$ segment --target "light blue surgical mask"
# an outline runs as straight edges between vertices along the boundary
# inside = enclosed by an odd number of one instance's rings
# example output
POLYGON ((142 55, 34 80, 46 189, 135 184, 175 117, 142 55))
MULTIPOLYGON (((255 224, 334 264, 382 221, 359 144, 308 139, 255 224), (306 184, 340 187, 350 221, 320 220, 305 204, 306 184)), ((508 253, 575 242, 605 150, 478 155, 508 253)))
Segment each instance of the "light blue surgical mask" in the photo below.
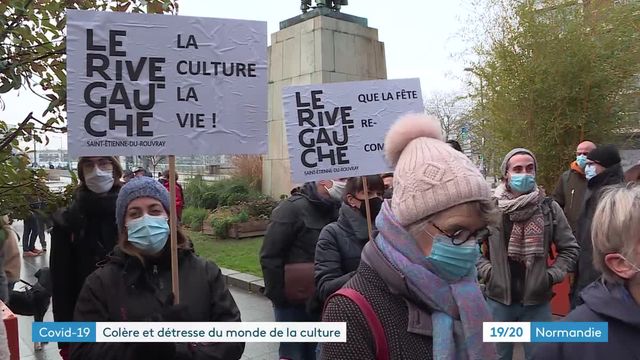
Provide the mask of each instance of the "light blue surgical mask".
POLYGON ((535 176, 528 174, 511 174, 509 182, 511 189, 519 193, 529 193, 534 189, 536 185, 535 176))
POLYGON ((589 180, 596 176, 597 174, 596 168, 594 164, 587 164, 585 168, 585 176, 587 180, 589 180))
POLYGON ((468 275, 475 267, 480 255, 479 247, 475 241, 471 241, 462 245, 453 245, 452 240, 446 236, 442 235, 438 235, 434 237, 434 242, 430 253, 426 258, 446 280, 456 280, 468 275))
POLYGON ((141 217, 127 222, 128 241, 137 248, 148 254, 157 254, 163 249, 169 236, 170 228, 166 217, 162 216, 155 216, 145 215, 141 217))
POLYGON ((576 159, 576 163, 581 167, 579 168, 585 169, 586 164, 587 160, 587 156, 585 155, 577 155, 576 159))

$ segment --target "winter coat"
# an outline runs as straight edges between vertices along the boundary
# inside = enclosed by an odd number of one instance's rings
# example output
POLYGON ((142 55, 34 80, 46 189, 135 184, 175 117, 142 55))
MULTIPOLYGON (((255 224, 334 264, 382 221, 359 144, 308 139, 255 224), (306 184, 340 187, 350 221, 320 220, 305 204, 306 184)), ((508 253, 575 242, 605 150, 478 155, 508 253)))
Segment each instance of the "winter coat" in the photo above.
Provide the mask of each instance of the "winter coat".
POLYGON ((54 320, 59 322, 72 321, 77 298, 87 276, 97 269, 97 264, 105 259, 112 250, 117 242, 118 232, 115 220, 115 206, 119 188, 115 187, 105 194, 99 195, 92 192, 82 185, 76 190, 72 204, 66 209, 58 210, 53 217, 54 224, 51 233, 51 244, 50 265, 53 288, 52 300, 54 320))
MULTIPOLYGON (((169 245, 168 243, 162 256, 154 261, 147 259, 144 267, 137 257, 127 255, 117 248, 104 267, 100 268, 88 277, 78 299, 75 311, 74 321, 97 322, 154 321, 171 321, 156 317, 163 313, 172 290, 171 281, 171 265, 169 245)), ((218 266, 195 255, 192 250, 181 249, 178 254, 179 264, 180 304, 187 306, 188 314, 183 318, 173 321, 210 322, 241 322, 240 312, 225 283, 221 270, 218 266)), ((175 343, 176 352, 174 357, 168 356, 154 359, 206 359, 227 360, 240 359, 244 349, 244 343, 215 342, 217 343, 175 343)), ((71 360, 133 360, 139 358, 139 344, 123 343, 76 343, 71 345, 71 360)))
POLYGON ((587 182, 584 173, 578 171, 575 167, 579 168, 574 162, 571 169, 564 172, 557 183, 553 196, 554 200, 562 207, 571 228, 575 233, 579 217, 582 212, 585 193, 587 189, 587 182))
POLYGON ((284 307, 291 305, 284 295, 284 268, 286 264, 299 263, 314 263, 316 245, 321 231, 326 225, 337 220, 338 210, 337 203, 321 200, 318 195, 308 183, 301 191, 284 200, 273 210, 260 253, 260 259, 265 285, 264 295, 270 299, 275 306, 284 307))
POLYGON ((8 224, 8 216, 4 216, 2 228, 6 231, 7 236, 3 245, 2 246, 2 250, 4 258, 4 270, 6 274, 7 280, 10 283, 14 283, 20 280, 21 264, 21 256, 18 245, 18 235, 12 226, 8 224))
MULTIPOLYGON (((185 202, 184 199, 184 194, 182 186, 176 181, 176 208, 178 220, 180 220, 183 218, 181 217, 185 202)), ((160 179, 159 181, 170 193, 170 183, 168 180, 164 179, 160 179)))
MULTIPOLYGON (((389 349, 389 359, 421 359, 428 360, 433 358, 433 347, 431 310, 417 299, 411 296, 403 275, 393 268, 393 267, 378 250, 372 252, 373 256, 371 263, 375 263, 375 269, 365 261, 361 262, 355 275, 345 284, 344 288, 352 288, 364 296, 373 309, 382 325, 389 349)), ((322 319, 323 322, 347 322, 347 341, 343 343, 321 343, 320 360, 344 359, 376 359, 375 352, 376 346, 371 328, 359 307, 351 300, 342 295, 328 299, 322 319)), ((459 328, 460 324, 456 322, 454 328, 459 328)))
POLYGON ((534 353, 535 359, 548 360, 590 360, 613 359, 640 359, 640 347, 638 343, 640 336, 640 307, 631 296, 628 291, 623 285, 605 284, 600 281, 595 281, 583 290, 581 296, 584 304, 579 306, 566 316, 562 321, 573 322, 608 322, 608 342, 600 343, 547 343, 539 344, 534 353))
POLYGON ((340 209, 338 220, 324 227, 320 234, 315 253, 315 276, 316 290, 320 301, 324 302, 327 297, 339 289, 355 274, 360 262, 362 249, 369 239, 367 221, 359 212, 344 203, 340 209))
POLYGON ((571 302, 574 306, 580 304, 579 294, 581 290, 598 278, 601 274, 594 268, 593 261, 593 249, 591 239, 591 231, 592 221, 601 195, 602 189, 606 186, 622 183, 624 179, 622 168, 619 164, 606 169, 588 182, 588 190, 585 199, 584 210, 579 220, 576 236, 581 249, 576 266, 575 273, 575 281, 572 290, 572 297, 571 302))
MULTIPOLYGON (((552 296, 552 286, 562 281, 568 270, 573 268, 580 249, 564 214, 561 207, 554 201, 550 199, 544 201, 541 205, 544 218, 544 256, 536 258, 530 268, 526 270, 522 292, 521 302, 525 305, 535 305, 542 304, 550 300, 552 296), (550 248, 553 242, 558 253, 555 261, 552 266, 547 266, 550 248)), ((477 264, 478 273, 481 280, 485 285, 485 293, 487 297, 506 305, 511 305, 513 298, 511 268, 508 256, 508 243, 512 225, 507 214, 503 215, 501 220, 496 227, 490 227, 489 248, 480 258, 477 264)))
MULTIPOLYGON (((7 303, 9 299, 8 281, 7 274, 5 271, 4 267, 7 256, 5 253, 5 249, 4 244, 12 239, 6 238, 0 244, 0 301, 7 303)), ((6 230, 2 229, 1 231, 9 232, 6 230)), ((6 234, 5 237, 8 237, 6 234)))

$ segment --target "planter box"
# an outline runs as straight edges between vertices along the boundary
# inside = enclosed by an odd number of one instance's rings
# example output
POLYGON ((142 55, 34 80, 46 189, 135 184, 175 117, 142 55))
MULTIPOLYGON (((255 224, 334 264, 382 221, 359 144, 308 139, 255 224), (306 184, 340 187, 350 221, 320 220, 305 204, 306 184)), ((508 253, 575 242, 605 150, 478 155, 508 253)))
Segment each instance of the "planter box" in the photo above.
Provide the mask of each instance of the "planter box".
POLYGON ((255 220, 242 223, 233 224, 230 228, 228 233, 229 237, 237 239, 251 237, 261 236, 265 234, 268 224, 268 220, 255 220))

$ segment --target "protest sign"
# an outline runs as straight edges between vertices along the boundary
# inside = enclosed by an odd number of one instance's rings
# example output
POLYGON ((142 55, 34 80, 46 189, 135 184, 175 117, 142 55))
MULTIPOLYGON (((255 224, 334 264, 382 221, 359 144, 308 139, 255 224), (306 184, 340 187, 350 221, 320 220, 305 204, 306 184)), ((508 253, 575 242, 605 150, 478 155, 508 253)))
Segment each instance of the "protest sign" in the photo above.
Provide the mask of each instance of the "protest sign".
POLYGON ((262 154, 267 152, 267 27, 265 22, 179 16, 67 10, 68 123, 69 151, 71 156, 120 155, 262 154))
POLYGON ((402 79, 304 85, 283 88, 283 98, 292 180, 298 182, 376 174, 391 171, 384 157, 384 138, 391 125, 402 115, 409 112, 423 112, 424 108, 418 79, 402 79))

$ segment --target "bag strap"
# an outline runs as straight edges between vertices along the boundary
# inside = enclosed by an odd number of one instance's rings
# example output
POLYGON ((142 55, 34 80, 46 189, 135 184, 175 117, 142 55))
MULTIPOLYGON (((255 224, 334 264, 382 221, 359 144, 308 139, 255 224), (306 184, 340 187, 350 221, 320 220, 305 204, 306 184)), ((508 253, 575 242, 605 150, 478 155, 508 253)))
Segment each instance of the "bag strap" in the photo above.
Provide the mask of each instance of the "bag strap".
POLYGON ((386 337, 384 333, 384 329, 379 319, 371 305, 365 297, 355 289, 347 288, 341 288, 330 296, 325 303, 325 307, 330 299, 336 296, 343 296, 348 298, 356 304, 365 317, 373 336, 374 340, 376 355, 376 360, 389 360, 389 349, 386 337))
POLYGON ((555 211, 553 205, 554 200, 550 197, 546 197, 543 201, 543 203, 546 207, 548 211, 548 213, 546 213, 551 215, 552 237, 551 241, 549 243, 549 257, 551 260, 555 260, 555 257, 552 251, 551 246, 552 243, 555 238, 556 232, 556 228, 557 220, 555 211))
POLYGON ((562 200, 565 201, 565 206, 567 206, 566 203, 566 197, 569 192, 569 182, 571 175, 571 170, 567 171, 564 172, 562 176, 563 179, 562 184, 563 188, 563 192, 565 199, 562 200))

